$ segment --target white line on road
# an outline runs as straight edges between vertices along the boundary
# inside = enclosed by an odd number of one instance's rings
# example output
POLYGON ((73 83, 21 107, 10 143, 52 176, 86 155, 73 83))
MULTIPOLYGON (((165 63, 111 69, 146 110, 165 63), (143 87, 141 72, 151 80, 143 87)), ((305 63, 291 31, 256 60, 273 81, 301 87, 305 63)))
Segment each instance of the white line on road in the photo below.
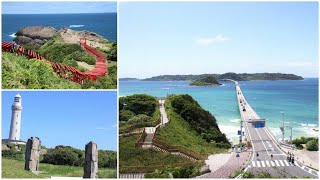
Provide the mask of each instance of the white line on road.
POLYGON ((290 165, 285 159, 284 162, 286 165, 286 166, 290 166, 290 165))
POLYGON ((281 166, 285 166, 283 162, 281 161, 283 160, 279 160, 279 161, 281 165, 281 166))
POLYGON ((264 161, 261 161, 262 167, 265 167, 265 165, 264 161))
POLYGON ((256 131, 265 149, 268 155, 269 155, 269 153, 260 135, 256 127, 255 129, 256 131))
POLYGON ((270 166, 269 161, 266 161, 266 164, 269 168, 270 166))
POLYGON ((309 173, 312 173, 312 169, 310 167, 309 169, 309 173))
POLYGON ((255 163, 256 162, 252 161, 252 166, 255 167, 256 167, 255 163))
POLYGON ((261 162, 257 161, 257 166, 260 167, 260 163, 261 162))
POLYGON ((274 162, 272 160, 271 162, 271 166, 275 166, 274 162))
POLYGON ((276 166, 280 166, 277 160, 275 160, 275 162, 276 166))

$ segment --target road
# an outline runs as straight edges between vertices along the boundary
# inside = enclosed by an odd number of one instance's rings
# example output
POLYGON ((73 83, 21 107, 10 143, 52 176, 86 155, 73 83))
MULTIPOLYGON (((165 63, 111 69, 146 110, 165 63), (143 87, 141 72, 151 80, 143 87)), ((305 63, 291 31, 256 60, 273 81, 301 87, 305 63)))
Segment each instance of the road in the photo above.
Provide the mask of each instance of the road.
POLYGON ((256 128, 252 125, 254 120, 261 119, 258 115, 252 108, 246 100, 237 81, 231 81, 235 83, 236 87, 237 98, 240 112, 243 123, 244 130, 248 139, 251 143, 253 154, 251 162, 246 165, 245 171, 251 172, 255 174, 263 172, 268 172, 274 177, 288 178, 293 177, 305 177, 318 178, 319 175, 317 171, 311 169, 298 162, 295 159, 295 163, 289 163, 287 160, 287 154, 280 149, 277 144, 276 140, 269 130, 265 127, 261 128, 256 128), (273 155, 273 159, 271 159, 271 154, 273 155), (259 156, 256 156, 258 152, 259 156))

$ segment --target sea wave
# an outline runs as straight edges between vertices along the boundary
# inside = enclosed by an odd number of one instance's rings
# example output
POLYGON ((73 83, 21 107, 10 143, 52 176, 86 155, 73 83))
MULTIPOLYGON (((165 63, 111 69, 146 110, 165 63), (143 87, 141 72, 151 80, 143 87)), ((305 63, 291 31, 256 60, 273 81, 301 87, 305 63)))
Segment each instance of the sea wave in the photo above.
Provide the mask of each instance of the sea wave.
POLYGON ((76 28, 83 27, 85 25, 70 25, 69 28, 76 28))
POLYGON ((13 34, 9 35, 11 37, 15 38, 16 36, 14 32, 13 34))
POLYGON ((307 124, 301 123, 301 126, 306 127, 317 127, 319 125, 315 124, 307 124))
POLYGON ((164 89, 167 90, 171 88, 162 88, 160 89, 164 89))
POLYGON ((237 123, 241 121, 241 119, 234 119, 230 120, 230 122, 237 123))

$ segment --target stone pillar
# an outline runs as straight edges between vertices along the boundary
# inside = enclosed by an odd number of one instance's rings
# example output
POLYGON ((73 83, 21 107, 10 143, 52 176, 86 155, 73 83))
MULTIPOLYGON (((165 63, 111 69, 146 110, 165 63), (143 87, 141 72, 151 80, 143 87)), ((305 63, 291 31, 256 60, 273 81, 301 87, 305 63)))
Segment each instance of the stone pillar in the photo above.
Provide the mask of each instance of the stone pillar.
POLYGON ((41 146, 41 142, 39 138, 37 137, 33 137, 29 138, 26 145, 25 160, 25 170, 30 171, 38 171, 39 163, 40 159, 39 161, 41 146))
POLYGON ((98 178, 98 174, 97 176, 98 170, 98 150, 97 145, 95 142, 91 141, 85 146, 85 155, 84 170, 84 174, 83 178, 98 178))

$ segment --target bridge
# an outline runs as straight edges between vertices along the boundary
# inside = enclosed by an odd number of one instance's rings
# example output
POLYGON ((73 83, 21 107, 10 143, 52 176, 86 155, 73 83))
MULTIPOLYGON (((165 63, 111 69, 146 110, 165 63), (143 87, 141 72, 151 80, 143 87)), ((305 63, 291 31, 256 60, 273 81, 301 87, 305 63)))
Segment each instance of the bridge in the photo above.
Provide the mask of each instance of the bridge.
POLYGON ((92 71, 86 72, 82 72, 79 70, 71 66, 66 65, 62 63, 54 62, 47 59, 43 56, 29 49, 25 49, 23 46, 19 45, 15 45, 14 42, 2 42, 2 51, 4 52, 8 52, 15 53, 20 56, 25 56, 29 59, 34 59, 41 60, 51 65, 53 69, 57 74, 60 78, 62 78, 81 84, 83 84, 84 80, 86 79, 94 81, 99 77, 105 76, 105 75, 108 71, 107 64, 106 66, 106 61, 107 61, 103 53, 100 52, 96 50, 92 47, 86 44, 86 39, 84 38, 80 38, 80 45, 85 51, 91 55, 96 59, 96 63, 95 67, 92 71))
MULTIPOLYGON (((272 133, 266 126, 266 120, 261 118, 254 110, 247 101, 244 96, 238 82, 230 79, 221 79, 221 81, 232 81, 235 85, 236 91, 238 104, 241 117, 241 133, 244 129, 245 136, 247 140, 251 144, 252 148, 252 153, 251 160, 245 167, 244 171, 250 172, 256 174, 263 172, 267 172, 271 174, 271 176, 276 177, 288 178, 295 177, 304 177, 319 178, 319 172, 307 167, 303 164, 295 159, 294 163, 288 162, 287 159, 288 154, 281 149, 281 145, 277 139, 272 133), (272 159, 271 154, 273 157, 272 159)), ((242 132, 239 140, 242 141, 242 132)))

